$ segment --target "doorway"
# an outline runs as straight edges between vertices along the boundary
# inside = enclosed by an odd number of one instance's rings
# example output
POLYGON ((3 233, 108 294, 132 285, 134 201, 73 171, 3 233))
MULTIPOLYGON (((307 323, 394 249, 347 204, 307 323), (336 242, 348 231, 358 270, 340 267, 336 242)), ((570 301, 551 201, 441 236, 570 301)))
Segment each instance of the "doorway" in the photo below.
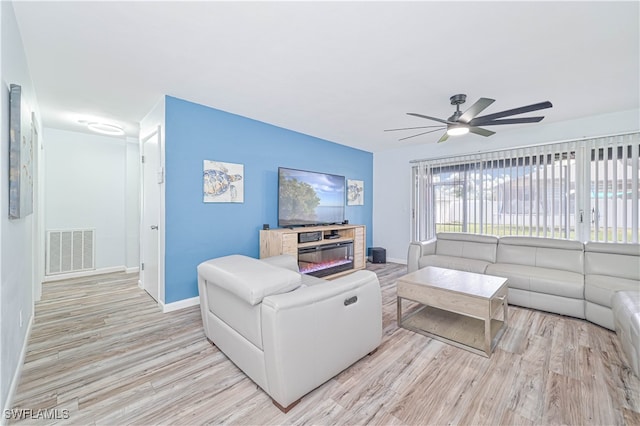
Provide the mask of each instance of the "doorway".
POLYGON ((141 286, 156 302, 163 303, 163 255, 162 244, 164 233, 162 227, 162 187, 164 183, 164 172, 161 160, 162 140, 161 125, 154 132, 142 138, 140 147, 141 157, 141 194, 140 259, 141 264, 140 271, 140 280, 141 286))

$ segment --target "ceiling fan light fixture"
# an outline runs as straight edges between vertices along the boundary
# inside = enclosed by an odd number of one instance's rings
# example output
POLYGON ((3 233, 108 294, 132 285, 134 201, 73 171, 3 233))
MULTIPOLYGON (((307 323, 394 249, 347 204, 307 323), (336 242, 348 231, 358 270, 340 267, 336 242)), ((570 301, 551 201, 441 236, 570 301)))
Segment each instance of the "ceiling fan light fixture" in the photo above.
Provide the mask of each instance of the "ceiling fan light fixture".
MULTIPOLYGON (((477 116, 483 111, 492 104, 496 100, 488 98, 481 98, 465 111, 460 111, 460 105, 466 102, 466 94, 458 94, 450 98, 451 104, 456 106, 456 110, 452 116, 445 120, 440 118, 412 112, 406 113, 409 115, 442 123, 440 126, 429 126, 411 127, 395 129, 389 129, 384 131, 407 130, 411 130, 419 128, 436 127, 447 130, 437 142, 444 142, 451 136, 458 136, 470 133, 486 137, 493 135, 496 132, 482 128, 486 126, 531 123, 536 123, 544 119, 544 116, 513 118, 504 118, 507 117, 548 108, 554 106, 548 101, 541 102, 534 104, 502 111, 482 116, 477 116)), ((438 130, 430 130, 399 139, 400 141, 437 131, 438 130)))
POLYGON ((467 126, 459 125, 450 125, 447 130, 447 134, 450 136, 458 136, 463 135, 469 133, 469 129, 467 126))

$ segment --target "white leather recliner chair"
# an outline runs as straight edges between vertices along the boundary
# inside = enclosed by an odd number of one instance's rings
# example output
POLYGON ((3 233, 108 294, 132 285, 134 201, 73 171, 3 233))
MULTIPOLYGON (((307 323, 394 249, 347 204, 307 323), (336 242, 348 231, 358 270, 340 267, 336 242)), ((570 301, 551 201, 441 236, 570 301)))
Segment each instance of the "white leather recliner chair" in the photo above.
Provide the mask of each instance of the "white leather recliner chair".
POLYGON ((260 260, 240 255, 231 255, 203 262, 197 267, 201 311, 205 335, 215 345, 238 367, 270 396, 277 407, 286 413, 305 395, 377 348, 381 342, 382 332, 381 292, 377 276, 372 271, 359 271, 330 281, 299 274, 296 260, 288 254, 260 260))

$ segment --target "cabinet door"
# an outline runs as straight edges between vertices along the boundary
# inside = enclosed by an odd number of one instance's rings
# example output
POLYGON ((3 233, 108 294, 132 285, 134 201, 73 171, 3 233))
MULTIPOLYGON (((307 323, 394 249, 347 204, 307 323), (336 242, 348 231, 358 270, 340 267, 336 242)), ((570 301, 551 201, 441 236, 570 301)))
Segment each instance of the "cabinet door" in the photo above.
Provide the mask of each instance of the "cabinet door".
POLYGON ((282 234, 282 254, 289 254, 293 256, 297 259, 298 257, 298 237, 297 233, 293 233, 289 234, 282 234))
POLYGON ((365 257, 365 249, 366 243, 365 230, 364 226, 355 228, 354 249, 354 269, 363 268, 366 266, 365 257))

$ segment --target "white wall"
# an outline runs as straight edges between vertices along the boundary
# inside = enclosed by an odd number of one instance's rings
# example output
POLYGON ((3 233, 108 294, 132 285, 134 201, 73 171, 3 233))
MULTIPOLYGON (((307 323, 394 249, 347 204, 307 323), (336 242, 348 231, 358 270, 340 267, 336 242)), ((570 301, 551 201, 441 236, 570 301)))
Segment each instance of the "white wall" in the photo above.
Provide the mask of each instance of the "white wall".
POLYGON ((125 219, 126 227, 125 232, 126 252, 125 267, 130 271, 139 269, 139 235, 140 213, 140 161, 138 139, 128 139, 126 146, 126 166, 125 170, 126 174, 125 187, 125 219))
POLYGON ((405 263, 408 245, 411 240, 410 234, 411 160, 445 157, 522 146, 594 137, 640 130, 640 109, 620 112, 556 123, 528 125, 514 130, 497 129, 497 134, 487 138, 470 134, 441 143, 432 142, 407 146, 401 148, 374 153, 374 172, 373 245, 386 248, 388 261, 405 263))
POLYGON ((45 128, 43 138, 46 162, 44 166, 45 180, 45 230, 81 229, 90 228, 95 229, 95 266, 98 271, 136 267, 138 263, 137 233, 139 195, 139 185, 137 144, 128 142, 122 137, 111 137, 49 128, 45 128))
MULTIPOLYGON (((0 101, 2 106, 0 110, 0 223, 0 406, 4 409, 8 408, 17 383, 33 313, 34 270, 34 237, 37 233, 37 216, 39 207, 34 200, 34 213, 24 218, 9 220, 8 218, 9 130, 9 84, 18 84, 22 86, 22 96, 38 119, 38 106, 12 4, 3 0, 0 4, 0 101)), ((38 180, 37 162, 38 150, 34 148, 34 183, 38 180)), ((0 423, 6 422, 3 415, 0 423)))

